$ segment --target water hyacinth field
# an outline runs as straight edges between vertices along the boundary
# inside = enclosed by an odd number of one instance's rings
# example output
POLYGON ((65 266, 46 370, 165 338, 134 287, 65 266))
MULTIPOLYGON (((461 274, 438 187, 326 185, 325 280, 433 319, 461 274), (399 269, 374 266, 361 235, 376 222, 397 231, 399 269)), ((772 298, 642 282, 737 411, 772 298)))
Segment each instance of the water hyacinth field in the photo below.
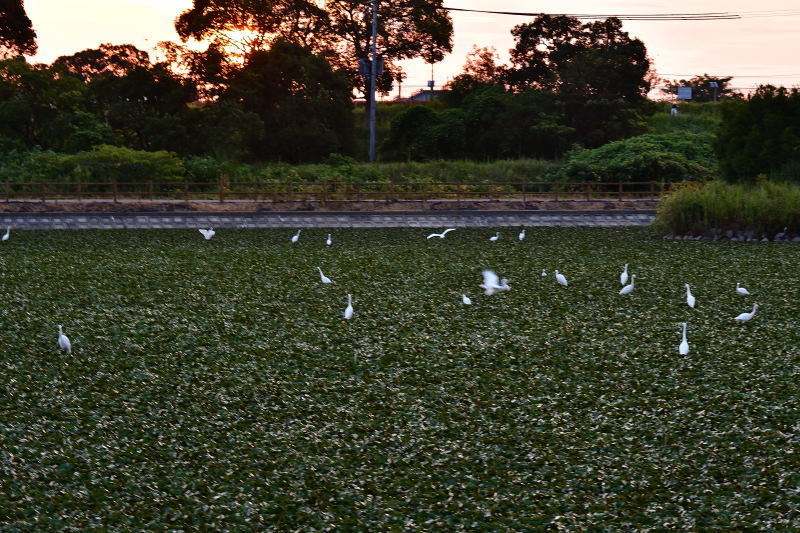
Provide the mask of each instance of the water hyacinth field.
POLYGON ((428 229, 308 229, 293 246, 290 230, 222 229, 208 242, 195 230, 13 232, 0 249, 0 524, 3 531, 194 530, 359 531, 536 531, 793 530, 800 527, 800 245, 662 241, 643 229, 531 228, 520 243, 517 228, 500 228, 501 240, 489 242, 497 227, 450 231, 445 239, 426 239, 428 229), (485 267, 509 279, 511 290, 486 297, 478 287, 485 267), (621 297, 619 275, 625 262, 637 277, 634 292, 621 297), (58 323, 72 341, 72 355, 58 352, 58 323), (688 322, 689 355, 678 355, 683 321, 688 322), (732 318, 761 304, 753 320, 741 325, 732 318), (684 283, 690 283, 698 308, 686 306, 684 283), (354 317, 343 319, 348 293, 353 295, 354 317), (568 277, 568 288, 555 283, 554 268, 568 277), (335 283, 321 284, 317 266, 335 283), (753 294, 737 295, 737 281, 753 294))

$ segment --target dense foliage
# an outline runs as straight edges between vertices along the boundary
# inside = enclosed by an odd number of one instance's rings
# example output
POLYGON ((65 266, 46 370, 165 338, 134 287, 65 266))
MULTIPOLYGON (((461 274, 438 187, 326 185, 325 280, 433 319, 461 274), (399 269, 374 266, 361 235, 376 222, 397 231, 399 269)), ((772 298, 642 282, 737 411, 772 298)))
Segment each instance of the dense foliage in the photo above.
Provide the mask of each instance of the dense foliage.
POLYGON ((756 185, 735 185, 715 181, 702 185, 688 184, 671 193, 660 205, 656 226, 660 232, 676 235, 692 234, 697 235, 723 231, 733 231, 749 233, 751 238, 771 237, 787 228, 789 233, 797 233, 800 229, 800 186, 764 181, 756 185))
POLYGON ((694 181, 705 181, 715 176, 716 162, 710 136, 705 134, 669 133, 667 134, 648 134, 613 142, 592 150, 578 149, 570 152, 563 163, 555 173, 558 179, 564 180, 614 182, 619 181, 659 181, 674 182, 687 180, 694 181))
POLYGON ((24 0, 0 0, 0 59, 19 56, 24 54, 31 55, 35 54, 37 50, 36 35, 31 22, 24 8, 24 0))
POLYGON ((723 177, 730 182, 754 182, 761 173, 775 178, 789 180, 800 184, 800 91, 793 89, 777 88, 770 86, 762 86, 745 101, 730 103, 723 107, 722 120, 717 134, 715 146, 720 162, 720 170, 723 177))
POLYGON ((288 242, 294 230, 221 230, 208 242, 195 229, 160 231, 13 232, 1 252, 0 360, 2 481, 0 485, 0 528, 8 530, 214 530, 663 531, 790 531, 795 528, 800 461, 794 447, 799 413, 796 286, 800 283, 794 246, 662 242, 643 229, 529 228, 526 241, 516 241, 517 228, 508 228, 496 244, 486 240, 496 229, 458 229, 444 239, 425 240, 426 229, 305 230, 296 246, 288 242), (482 267, 511 278, 511 291, 486 298, 478 287, 482 267), (626 261, 638 276, 634 293, 620 297, 618 275, 626 261), (62 324, 73 345, 73 355, 58 354, 56 324, 62 324), (682 321, 688 321, 689 355, 678 356, 682 321), (690 282, 699 305, 694 311, 685 305, 683 282, 690 282), (732 319, 760 302, 755 318, 743 326, 732 319), (350 322, 342 318, 347 293, 353 293, 355 314, 350 322), (564 272, 571 285, 563 289, 552 277, 553 268, 564 272), (736 295, 736 281, 751 290, 753 298, 736 295), (335 282, 320 284, 317 265, 335 282), (472 296, 472 306, 461 305, 461 292, 472 296), (333 246, 323 246, 327 233, 333 233, 333 246))

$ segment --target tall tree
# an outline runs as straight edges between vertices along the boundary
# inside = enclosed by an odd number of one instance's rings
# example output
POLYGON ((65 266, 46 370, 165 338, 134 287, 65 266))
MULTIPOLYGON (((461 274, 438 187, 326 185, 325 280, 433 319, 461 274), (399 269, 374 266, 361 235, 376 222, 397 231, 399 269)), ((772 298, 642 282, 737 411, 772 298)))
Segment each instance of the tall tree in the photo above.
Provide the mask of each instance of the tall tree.
MULTIPOLYGON (((371 40, 371 3, 361 0, 330 0, 322 7, 312 0, 194 0, 192 8, 182 13, 176 21, 176 30, 182 39, 209 39, 228 53, 237 53, 244 57, 252 51, 267 49, 273 41, 279 38, 306 46, 315 52, 326 54, 330 62, 346 72, 352 86, 365 92, 366 82, 359 73, 358 60, 369 56, 371 40)), ((402 0, 384 0, 378 4, 378 52, 384 57, 385 73, 379 80, 379 90, 389 91, 397 73, 392 61, 420 57, 429 62, 439 62, 452 48, 452 22, 446 11, 441 9, 443 0, 415 3, 402 0)))
POLYGON ((0 0, 0 59, 9 58, 21 55, 33 55, 37 52, 36 34, 33 29, 32 24, 25 11, 23 0, 0 0))
POLYGON ((620 99, 631 102, 643 99, 651 87, 650 64, 643 41, 632 39, 627 32, 622 31, 622 24, 619 19, 613 18, 583 24, 573 17, 541 15, 532 22, 516 26, 511 31, 517 42, 511 52, 512 68, 509 72, 509 82, 516 88, 534 88, 554 90, 560 93, 588 99, 620 99))
POLYGON ((54 68, 84 81, 89 81, 99 76, 106 75, 123 76, 129 71, 137 67, 148 68, 150 64, 149 54, 130 44, 115 45, 111 44, 101 44, 98 48, 84 50, 68 56, 62 56, 56 59, 52 64, 54 68))

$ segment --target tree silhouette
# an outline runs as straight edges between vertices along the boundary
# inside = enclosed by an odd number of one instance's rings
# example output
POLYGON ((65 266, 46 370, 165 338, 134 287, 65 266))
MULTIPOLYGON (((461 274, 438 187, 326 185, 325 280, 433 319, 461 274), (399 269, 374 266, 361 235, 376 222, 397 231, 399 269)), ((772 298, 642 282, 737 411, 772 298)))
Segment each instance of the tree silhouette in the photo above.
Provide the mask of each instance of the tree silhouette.
POLYGON ((23 0, 0 0, 0 59, 9 58, 21 55, 33 55, 37 52, 36 34, 33 29, 32 24, 25 11, 23 0))

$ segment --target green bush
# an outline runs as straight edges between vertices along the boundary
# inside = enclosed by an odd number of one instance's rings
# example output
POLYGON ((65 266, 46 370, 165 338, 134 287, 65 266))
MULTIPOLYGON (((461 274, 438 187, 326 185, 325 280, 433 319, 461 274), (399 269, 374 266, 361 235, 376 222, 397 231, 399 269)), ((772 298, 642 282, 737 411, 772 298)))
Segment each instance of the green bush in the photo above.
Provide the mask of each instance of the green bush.
POLYGON ((122 147, 100 145, 89 151, 72 154, 61 154, 47 151, 15 152, 4 154, 0 161, 0 180, 14 182, 41 182, 45 181, 58 182, 109 182, 178 181, 184 179, 184 163, 175 155, 166 151, 150 152, 134 150, 122 147))
POLYGON ((610 143, 595 149, 576 149, 569 153, 566 160, 553 175, 557 179, 565 181, 632 181, 653 181, 676 182, 684 180, 708 180, 714 176, 716 163, 709 135, 670 133, 672 134, 648 134, 610 143))
POLYGON ((702 185, 688 184, 677 189, 661 203, 654 226, 659 232, 676 234, 701 233, 715 229, 720 230, 750 231, 759 236, 763 234, 773 235, 785 227, 789 227, 791 232, 796 232, 800 227, 800 186, 763 181, 757 185, 734 185, 716 180, 702 185))

